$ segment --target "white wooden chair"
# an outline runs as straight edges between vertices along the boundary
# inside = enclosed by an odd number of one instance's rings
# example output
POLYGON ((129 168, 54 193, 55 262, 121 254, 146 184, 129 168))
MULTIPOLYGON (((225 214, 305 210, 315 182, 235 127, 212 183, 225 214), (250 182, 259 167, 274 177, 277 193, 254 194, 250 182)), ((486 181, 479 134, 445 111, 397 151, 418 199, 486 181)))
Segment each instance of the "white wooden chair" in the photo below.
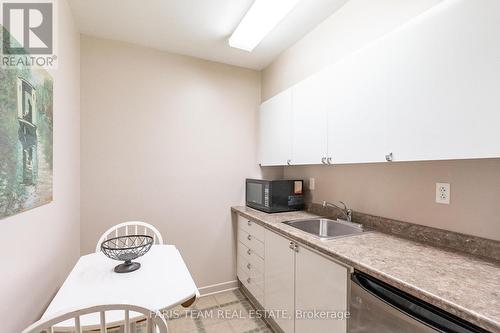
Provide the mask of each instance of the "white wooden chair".
POLYGON ((107 333, 110 327, 116 327, 122 325, 125 333, 131 333, 131 328, 134 323, 130 321, 130 312, 134 312, 142 314, 146 321, 146 333, 168 333, 167 323, 161 314, 153 312, 145 308, 138 306, 126 304, 113 304, 111 305, 98 305, 80 309, 74 309, 64 313, 48 318, 40 319, 21 332, 24 333, 48 333, 61 332, 56 327, 61 323, 72 320, 71 326, 66 328, 66 323, 64 330, 60 330, 78 333, 82 333, 84 328, 86 330, 95 330, 101 333, 107 333), (110 323, 106 321, 106 311, 124 311, 124 321, 117 323, 110 323), (100 319, 100 324, 90 327, 83 327, 81 317, 88 315, 98 315, 100 319))
POLYGON ((97 243, 96 252, 101 252, 101 244, 108 239, 115 237, 131 235, 148 235, 154 237, 154 244, 163 244, 163 240, 161 235, 159 231, 153 226, 147 223, 139 221, 131 221, 127 222, 121 223, 110 228, 101 236, 97 243))

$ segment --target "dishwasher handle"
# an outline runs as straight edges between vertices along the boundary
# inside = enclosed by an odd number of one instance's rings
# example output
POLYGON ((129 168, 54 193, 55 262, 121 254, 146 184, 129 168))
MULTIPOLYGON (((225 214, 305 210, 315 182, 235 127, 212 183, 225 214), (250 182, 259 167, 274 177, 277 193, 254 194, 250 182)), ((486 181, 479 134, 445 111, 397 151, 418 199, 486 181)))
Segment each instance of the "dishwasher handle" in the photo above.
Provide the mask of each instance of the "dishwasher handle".
POLYGON ((404 292, 381 281, 363 273, 357 271, 351 275, 352 282, 356 284, 367 292, 400 311, 413 318, 434 329, 439 332, 448 333, 487 333, 489 332, 432 305, 404 292))

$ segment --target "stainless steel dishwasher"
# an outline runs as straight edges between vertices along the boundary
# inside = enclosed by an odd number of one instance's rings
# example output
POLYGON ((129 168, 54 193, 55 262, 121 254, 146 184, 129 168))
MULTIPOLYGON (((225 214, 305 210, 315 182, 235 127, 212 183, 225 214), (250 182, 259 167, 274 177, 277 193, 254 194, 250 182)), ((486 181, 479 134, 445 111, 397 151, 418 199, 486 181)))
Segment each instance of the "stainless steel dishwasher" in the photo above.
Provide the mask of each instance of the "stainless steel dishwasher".
POLYGON ((349 322, 349 333, 424 333, 428 332, 459 333, 485 333, 489 332, 435 307, 370 276, 356 271, 351 277, 350 317, 349 322))

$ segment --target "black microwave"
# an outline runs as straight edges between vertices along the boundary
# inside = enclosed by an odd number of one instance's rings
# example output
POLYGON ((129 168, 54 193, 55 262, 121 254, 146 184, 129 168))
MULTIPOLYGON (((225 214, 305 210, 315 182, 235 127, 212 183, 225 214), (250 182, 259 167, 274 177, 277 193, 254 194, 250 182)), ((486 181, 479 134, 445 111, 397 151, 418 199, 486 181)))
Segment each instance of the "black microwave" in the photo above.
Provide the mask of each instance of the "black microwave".
POLYGON ((303 180, 268 180, 246 179, 246 206, 269 213, 283 212, 301 210, 304 208, 304 195, 303 180))

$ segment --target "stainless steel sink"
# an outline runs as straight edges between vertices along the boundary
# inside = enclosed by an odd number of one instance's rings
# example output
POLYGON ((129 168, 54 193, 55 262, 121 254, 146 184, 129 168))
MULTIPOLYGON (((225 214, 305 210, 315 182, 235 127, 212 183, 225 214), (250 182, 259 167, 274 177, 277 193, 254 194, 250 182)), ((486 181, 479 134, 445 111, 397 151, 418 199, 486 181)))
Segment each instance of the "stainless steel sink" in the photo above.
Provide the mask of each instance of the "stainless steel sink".
POLYGON ((361 224, 354 223, 341 220, 332 220, 324 218, 296 220, 283 222, 283 223, 308 233, 321 239, 332 239, 361 233, 364 231, 361 224))

